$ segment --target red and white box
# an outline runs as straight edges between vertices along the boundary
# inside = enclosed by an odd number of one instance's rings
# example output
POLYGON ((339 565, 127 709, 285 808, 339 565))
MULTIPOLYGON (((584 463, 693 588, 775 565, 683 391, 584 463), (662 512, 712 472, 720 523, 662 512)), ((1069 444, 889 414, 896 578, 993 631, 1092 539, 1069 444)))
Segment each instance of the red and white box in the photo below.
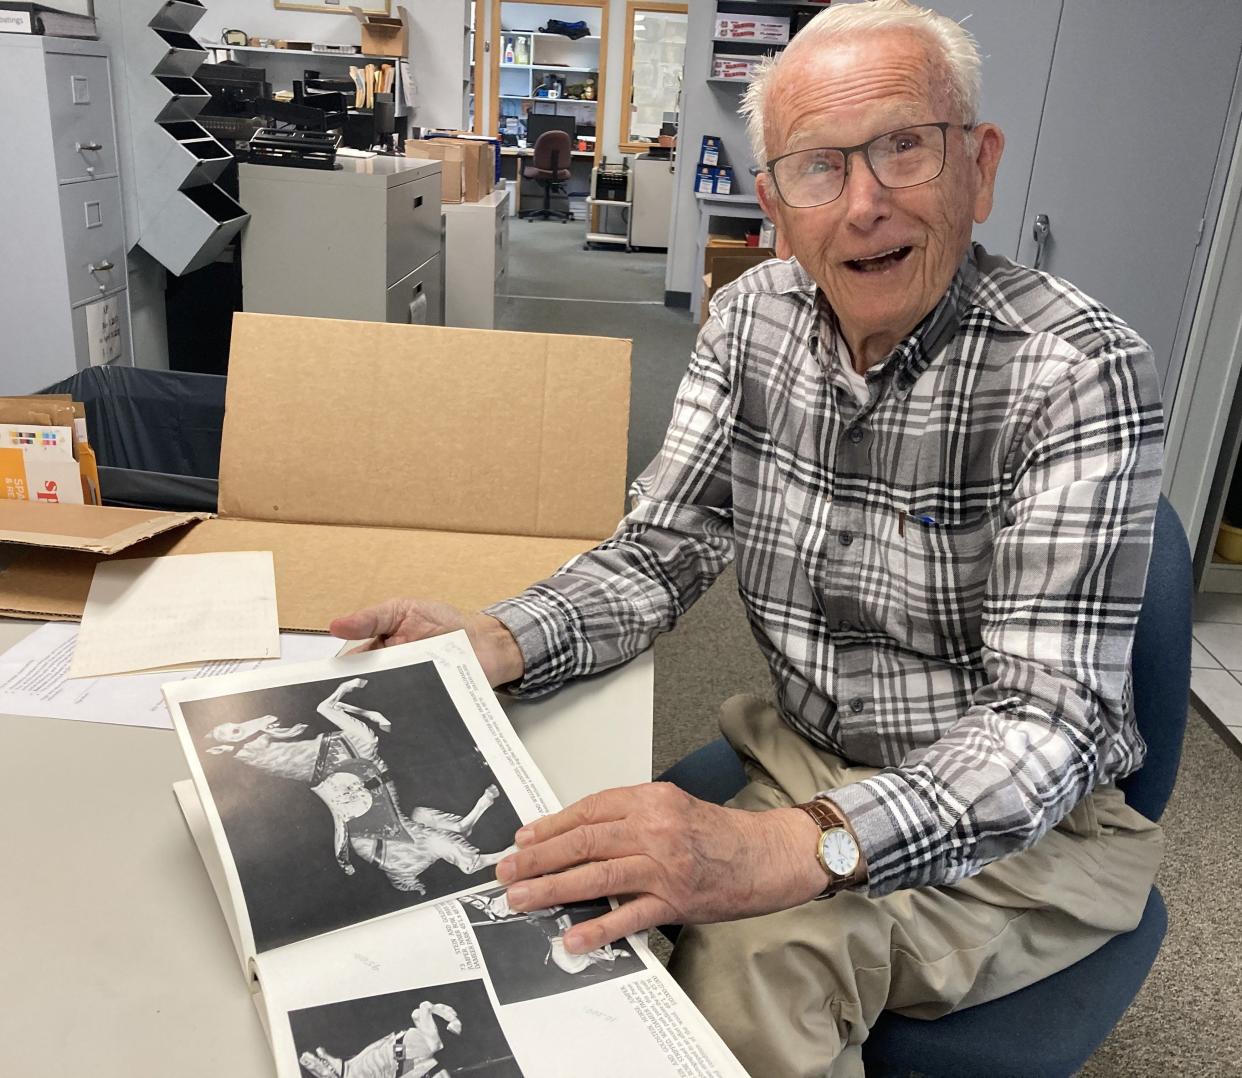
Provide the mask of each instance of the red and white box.
POLYGON ((716 17, 714 37, 719 40, 742 40, 781 44, 787 43, 789 39, 790 25, 789 18, 785 16, 728 14, 719 12, 716 17))
POLYGON ((750 55, 720 53, 713 56, 713 65, 712 74, 713 78, 748 80, 752 79, 760 62, 761 58, 750 55))

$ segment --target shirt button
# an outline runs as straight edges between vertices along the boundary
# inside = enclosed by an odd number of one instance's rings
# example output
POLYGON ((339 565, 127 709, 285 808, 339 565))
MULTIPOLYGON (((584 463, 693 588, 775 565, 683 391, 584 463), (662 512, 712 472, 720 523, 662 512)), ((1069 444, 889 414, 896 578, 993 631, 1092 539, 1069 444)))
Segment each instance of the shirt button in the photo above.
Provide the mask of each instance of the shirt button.
POLYGON ((854 538, 851 532, 846 531, 839 534, 838 539, 841 546, 848 546, 852 544, 854 538))
POLYGON ((848 428, 847 435, 848 439, 851 443, 856 445, 862 442, 865 436, 862 428, 856 425, 848 428))
POLYGON ((865 706, 864 702, 861 698, 855 697, 849 701, 849 707, 852 712, 857 713, 863 711, 865 706))
POLYGON ((850 631, 853 627, 849 621, 845 619, 841 619, 838 623, 838 627, 839 631, 846 632, 850 631))

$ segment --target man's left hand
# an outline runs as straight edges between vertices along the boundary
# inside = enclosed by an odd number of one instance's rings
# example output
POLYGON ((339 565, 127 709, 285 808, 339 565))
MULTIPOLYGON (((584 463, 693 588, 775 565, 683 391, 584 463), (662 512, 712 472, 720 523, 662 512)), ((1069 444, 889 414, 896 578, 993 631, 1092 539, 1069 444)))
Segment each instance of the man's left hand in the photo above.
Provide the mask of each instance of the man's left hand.
POLYGON ((706 923, 759 915, 802 904, 820 894, 827 879, 814 854, 819 828, 804 812, 790 807, 753 813, 706 803, 665 782, 602 791, 522 828, 515 837, 518 850, 497 864, 497 879, 508 887, 508 903, 513 910, 526 911, 615 895, 623 904, 604 916, 579 924, 566 934, 563 942, 570 953, 584 953, 647 928, 666 923, 706 923))

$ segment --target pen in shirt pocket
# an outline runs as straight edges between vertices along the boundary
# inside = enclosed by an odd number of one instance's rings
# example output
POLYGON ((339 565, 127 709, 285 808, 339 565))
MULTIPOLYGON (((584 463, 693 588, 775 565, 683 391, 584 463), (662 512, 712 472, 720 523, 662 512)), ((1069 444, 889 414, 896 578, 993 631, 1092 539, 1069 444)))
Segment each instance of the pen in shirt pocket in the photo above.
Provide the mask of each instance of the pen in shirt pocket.
POLYGON ((913 523, 922 525, 925 527, 939 527, 939 523, 932 515, 909 512, 899 512, 899 535, 904 536, 906 528, 906 521, 908 520, 913 523))

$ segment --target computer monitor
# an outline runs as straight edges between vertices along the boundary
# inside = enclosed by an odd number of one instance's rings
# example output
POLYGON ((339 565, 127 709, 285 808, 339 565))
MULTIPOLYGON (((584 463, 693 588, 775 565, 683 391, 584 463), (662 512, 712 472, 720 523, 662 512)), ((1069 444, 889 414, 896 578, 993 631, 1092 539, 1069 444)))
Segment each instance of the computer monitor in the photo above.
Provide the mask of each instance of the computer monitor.
POLYGON ((532 112, 528 114, 526 119, 527 139, 527 146, 533 148, 539 136, 547 131, 555 130, 566 131, 571 141, 571 148, 576 135, 576 123, 574 117, 566 115, 558 115, 532 112))
POLYGON ((228 62, 218 64, 203 63, 196 72, 194 80, 175 80, 180 81, 196 81, 211 94, 211 99, 203 109, 207 114, 221 116, 256 116, 256 105, 259 100, 271 97, 271 85, 266 81, 266 70, 228 62))

